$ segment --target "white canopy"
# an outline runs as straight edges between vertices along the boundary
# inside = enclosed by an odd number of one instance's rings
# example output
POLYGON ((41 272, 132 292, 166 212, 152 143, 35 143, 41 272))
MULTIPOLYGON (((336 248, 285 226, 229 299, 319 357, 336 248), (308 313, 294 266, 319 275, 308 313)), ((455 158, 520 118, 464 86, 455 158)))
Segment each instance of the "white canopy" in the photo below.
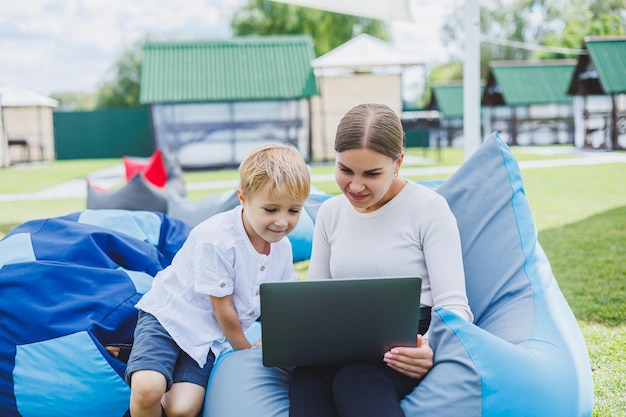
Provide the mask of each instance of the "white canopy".
POLYGON ((7 107, 57 107, 60 103, 56 100, 19 86, 13 85, 6 85, 4 86, 0 86, 0 106, 7 107))
POLYGON ((371 71, 372 68, 381 67, 404 67, 425 64, 411 54, 396 48, 392 44, 366 34, 361 34, 323 55, 313 60, 312 64, 314 68, 343 68, 360 71, 371 71))
MULTIPOLYGON (((465 46, 464 71, 464 104, 463 123, 465 155, 467 159, 481 144, 480 118, 480 43, 479 39, 480 27, 479 0, 464 0, 464 11, 465 19, 464 24, 466 41, 465 46)), ((415 21, 410 14, 408 7, 408 0, 365 1, 361 0, 271 0, 274 1, 364 17, 383 20, 392 20, 415 21)))
POLYGON ((408 0, 389 0, 379 1, 347 0, 278 0, 278 1, 295 5, 345 14, 361 16, 367 18, 383 20, 395 20, 412 21, 408 6, 408 0))

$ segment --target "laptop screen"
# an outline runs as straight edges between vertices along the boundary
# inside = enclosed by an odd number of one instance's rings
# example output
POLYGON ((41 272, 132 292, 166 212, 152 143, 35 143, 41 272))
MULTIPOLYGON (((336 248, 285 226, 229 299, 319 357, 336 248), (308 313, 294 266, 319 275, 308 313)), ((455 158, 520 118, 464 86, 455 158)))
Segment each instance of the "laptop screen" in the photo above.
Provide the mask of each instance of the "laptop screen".
POLYGON ((260 287, 263 361, 265 366, 309 366, 336 365, 350 363, 382 363, 384 352, 395 346, 415 346, 419 325, 421 279, 416 277, 399 278, 335 279, 319 281, 305 281, 265 283, 260 287))

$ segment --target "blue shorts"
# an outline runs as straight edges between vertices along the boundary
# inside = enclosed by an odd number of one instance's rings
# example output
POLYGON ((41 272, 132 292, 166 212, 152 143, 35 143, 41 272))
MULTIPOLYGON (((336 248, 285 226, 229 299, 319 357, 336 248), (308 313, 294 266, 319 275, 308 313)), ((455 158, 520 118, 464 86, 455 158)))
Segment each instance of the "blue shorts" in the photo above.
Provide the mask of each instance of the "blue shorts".
POLYGON ((195 360, 182 350, 154 316, 148 313, 140 311, 134 335, 134 341, 125 373, 125 381, 130 387, 132 372, 146 370, 156 371, 164 375, 167 381, 167 390, 171 389, 172 383, 183 382, 189 382, 206 388, 208 384, 208 379, 214 363, 215 355, 210 351, 205 365, 202 369, 195 360))

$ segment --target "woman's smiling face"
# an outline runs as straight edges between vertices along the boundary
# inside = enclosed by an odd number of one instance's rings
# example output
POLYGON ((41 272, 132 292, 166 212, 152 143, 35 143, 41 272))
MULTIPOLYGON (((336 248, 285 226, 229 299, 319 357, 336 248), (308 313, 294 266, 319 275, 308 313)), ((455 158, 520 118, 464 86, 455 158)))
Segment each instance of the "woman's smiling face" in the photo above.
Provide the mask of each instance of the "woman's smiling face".
POLYGON ((343 193, 358 212, 369 212, 374 211, 381 207, 393 197, 391 187, 402 163, 403 155, 397 160, 367 148, 345 150, 336 154, 336 168, 335 173, 336 181, 343 193))

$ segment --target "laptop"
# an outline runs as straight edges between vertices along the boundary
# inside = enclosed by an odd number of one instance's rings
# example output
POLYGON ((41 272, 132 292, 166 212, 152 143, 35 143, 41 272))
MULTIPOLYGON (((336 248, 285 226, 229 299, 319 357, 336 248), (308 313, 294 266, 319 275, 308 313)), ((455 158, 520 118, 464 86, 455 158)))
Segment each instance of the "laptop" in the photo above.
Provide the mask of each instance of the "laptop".
POLYGON ((263 365, 268 366, 310 366, 337 365, 351 363, 382 363, 384 352, 395 346, 415 346, 419 325, 420 298, 422 279, 417 277, 397 278, 333 279, 327 280, 262 283, 260 290, 263 365))

